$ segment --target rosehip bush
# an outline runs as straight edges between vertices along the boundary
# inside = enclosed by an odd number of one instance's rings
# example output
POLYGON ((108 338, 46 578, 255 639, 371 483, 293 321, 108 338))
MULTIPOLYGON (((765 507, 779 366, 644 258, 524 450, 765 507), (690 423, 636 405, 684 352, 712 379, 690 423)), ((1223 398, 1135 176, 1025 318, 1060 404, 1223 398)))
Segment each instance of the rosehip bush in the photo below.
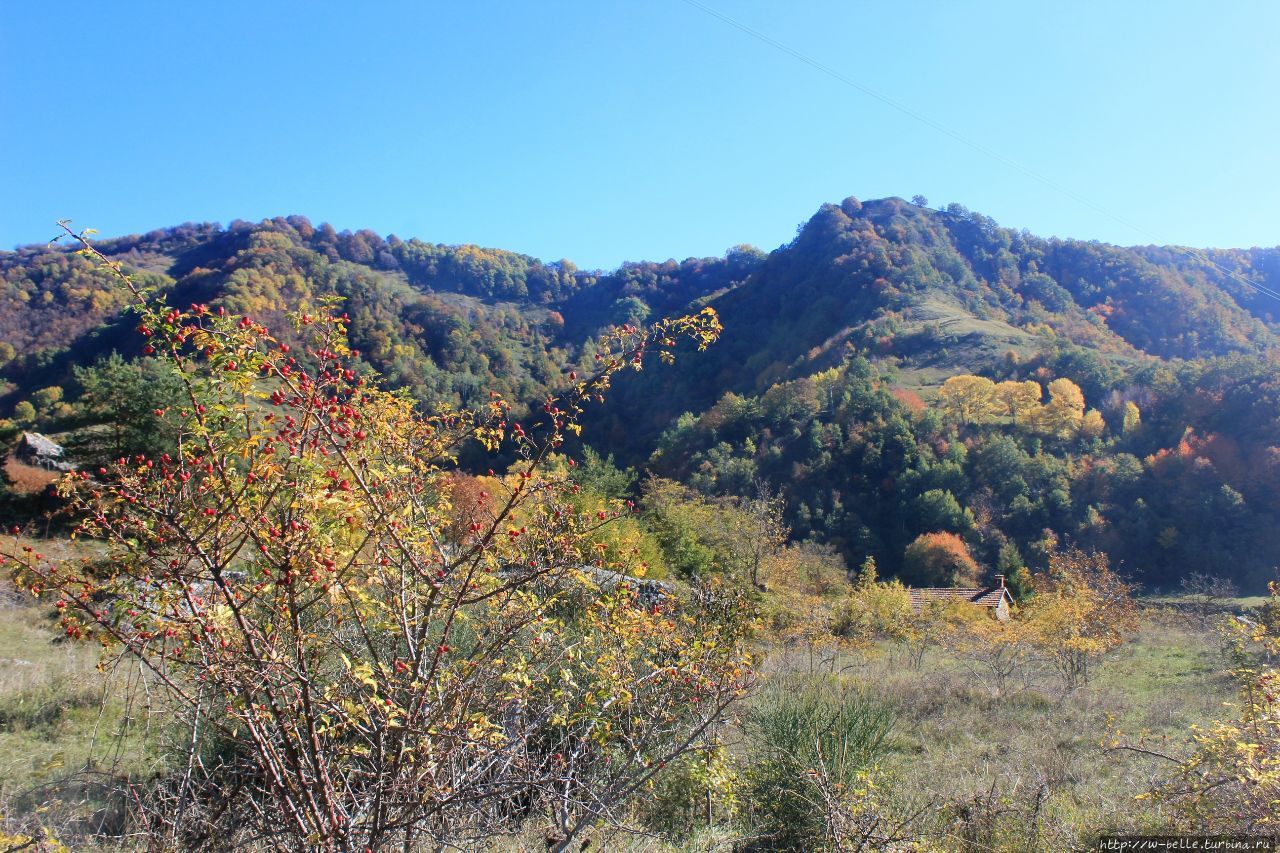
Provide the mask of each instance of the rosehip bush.
POLYGON ((81 520, 77 535, 103 542, 111 557, 93 566, 50 562, 15 542, 5 555, 16 582, 56 605, 67 637, 101 643, 105 656, 140 662, 186 732, 169 774, 131 795, 144 831, 164 846, 247 843, 330 850, 463 846, 540 821, 559 850, 593 826, 621 821, 630 799, 665 765, 696 749, 750 679, 742 632, 712 590, 642 602, 629 584, 598 584, 591 538, 615 513, 575 511, 568 481, 544 465, 621 370, 640 368, 652 354, 667 362, 680 338, 701 349, 715 340, 721 327, 711 310, 641 328, 622 326, 603 339, 595 375, 571 378, 562 397, 545 400, 536 419, 520 424, 500 397, 478 410, 435 409, 425 412, 356 368, 337 303, 295 318, 292 350, 256 321, 202 305, 176 309, 138 288, 123 270, 74 233, 84 251, 112 269, 132 293, 151 355, 169 366, 182 385, 177 451, 157 457, 135 456, 68 477, 60 487, 81 520), (460 449, 474 442, 514 449, 520 462, 488 492, 458 491, 454 462, 460 449))

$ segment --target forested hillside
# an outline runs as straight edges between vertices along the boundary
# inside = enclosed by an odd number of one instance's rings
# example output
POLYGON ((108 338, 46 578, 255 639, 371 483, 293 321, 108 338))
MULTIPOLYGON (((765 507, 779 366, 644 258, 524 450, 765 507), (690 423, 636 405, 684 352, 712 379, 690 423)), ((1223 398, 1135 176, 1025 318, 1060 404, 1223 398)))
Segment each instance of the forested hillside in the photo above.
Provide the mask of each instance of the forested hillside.
MULTIPOLYGON (((1131 248, 1039 237, 1009 229, 956 205, 937 211, 893 199, 862 203, 853 198, 820 209, 788 244, 768 254, 744 245, 719 258, 633 263, 607 273, 498 250, 344 232, 295 216, 252 223, 186 225, 98 244, 176 306, 206 304, 249 315, 288 342, 288 311, 318 309, 337 297, 362 361, 421 401, 476 405, 495 391, 527 410, 593 363, 593 336, 612 325, 645 323, 699 304, 715 307, 725 327, 720 343, 677 370, 627 376, 584 431, 602 457, 687 485, 705 498, 781 494, 792 537, 832 544, 852 567, 873 556, 882 574, 901 574, 913 582, 946 582, 945 566, 907 558, 920 537, 947 533, 989 573, 1040 567, 1057 543, 1105 549, 1122 568, 1152 586, 1172 585, 1190 571, 1226 575, 1258 587, 1280 563, 1280 545, 1271 534, 1280 518, 1280 368, 1276 361, 1279 302, 1260 290, 1280 290, 1280 249, 1215 250, 1196 256, 1168 246, 1131 248)), ((31 428, 62 435, 84 460, 164 439, 163 424, 139 430, 137 420, 163 407, 163 384, 128 362, 146 352, 118 289, 88 260, 61 247, 34 246, 0 254, 0 371, 6 384, 0 407, 6 437, 31 428), (134 430, 102 430, 128 417, 134 430)), ((639 500, 642 477, 618 479, 639 500)))

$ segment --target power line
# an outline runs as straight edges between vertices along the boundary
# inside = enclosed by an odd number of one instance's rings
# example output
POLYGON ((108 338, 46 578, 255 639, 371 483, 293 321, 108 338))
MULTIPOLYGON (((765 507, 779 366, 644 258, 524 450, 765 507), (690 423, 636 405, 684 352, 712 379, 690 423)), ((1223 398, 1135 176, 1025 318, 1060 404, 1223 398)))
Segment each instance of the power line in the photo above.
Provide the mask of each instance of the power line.
MULTIPOLYGON (((1117 223, 1148 238, 1154 245, 1160 245, 1159 237, 1148 230, 1114 213, 1046 176, 936 121, 908 106, 860 82, 782 42, 697 0, 682 0, 687 4, 857 91, 884 104, 922 124, 1042 184, 1072 200, 1117 223)), ((1180 253, 1216 270, 1225 276, 1280 302, 1280 293, 1250 280, 1219 264, 1198 250, 1169 244, 1166 248, 1180 253)))

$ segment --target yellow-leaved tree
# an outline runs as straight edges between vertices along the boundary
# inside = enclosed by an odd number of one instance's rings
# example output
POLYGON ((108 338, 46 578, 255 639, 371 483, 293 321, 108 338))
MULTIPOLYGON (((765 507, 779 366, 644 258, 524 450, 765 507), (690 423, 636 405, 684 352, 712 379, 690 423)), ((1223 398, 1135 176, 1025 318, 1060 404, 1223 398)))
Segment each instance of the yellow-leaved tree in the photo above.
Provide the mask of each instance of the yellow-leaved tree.
POLYGON ((945 416, 957 424, 983 424, 990 423, 1001 414, 1004 406, 997 394, 997 384, 988 378, 971 375, 959 375, 951 377, 944 382, 939 391, 939 404, 945 416))
POLYGON ((1033 429, 1048 436, 1062 440, 1073 438, 1078 434, 1084 421, 1085 409, 1085 402, 1083 393, 1079 386, 1067 378, 1058 378, 1048 384, 1049 401, 1035 413, 1030 423, 1033 429))
POLYGON ((1043 392, 1038 382, 1028 380, 1026 381, 1007 381, 999 383, 996 387, 996 394, 1006 415, 1010 416, 1012 424, 1016 427, 1025 423, 1039 409, 1043 392))
POLYGON ((1132 401, 1125 401, 1123 409, 1123 417, 1122 428, 1123 434, 1128 435, 1136 431, 1141 425, 1141 413, 1139 407, 1132 401))
POLYGON ((805 544, 782 548, 765 562, 763 577, 770 593, 761 607, 764 620, 786 649, 801 653, 804 664, 810 672, 833 668, 840 651, 849 646, 850 637, 839 630, 842 604, 851 588, 843 559, 831 549, 805 544))
POLYGON ((975 679, 987 686, 996 697, 1005 694, 1012 684, 1028 674, 1035 650, 1033 631, 1025 621, 1017 618, 1001 621, 981 612, 982 608, 969 606, 955 614, 961 620, 949 632, 946 642, 960 653, 962 662, 975 679))
POLYGON ((1069 691, 1089 680, 1091 668, 1101 656, 1118 646, 1138 629, 1138 611, 1132 596, 1132 587, 1112 571, 1105 553, 1068 548, 1051 551, 1047 571, 1032 578, 1034 595, 1022 609, 1021 620, 1025 622, 1036 645, 1052 660, 1069 691))
POLYGON ((944 644, 958 628, 968 624, 975 608, 968 603, 948 598, 932 598, 923 600, 918 607, 913 606, 910 591, 898 579, 880 583, 859 584, 853 590, 837 620, 837 633, 859 646, 865 646, 877 640, 884 640, 900 644, 910 667, 919 670, 928 651, 944 644))
POLYGON ((1087 439, 1093 439, 1101 437, 1104 433, 1106 429, 1106 423, 1101 413, 1095 409, 1091 409, 1086 411, 1082 419, 1079 429, 1080 436, 1087 439))

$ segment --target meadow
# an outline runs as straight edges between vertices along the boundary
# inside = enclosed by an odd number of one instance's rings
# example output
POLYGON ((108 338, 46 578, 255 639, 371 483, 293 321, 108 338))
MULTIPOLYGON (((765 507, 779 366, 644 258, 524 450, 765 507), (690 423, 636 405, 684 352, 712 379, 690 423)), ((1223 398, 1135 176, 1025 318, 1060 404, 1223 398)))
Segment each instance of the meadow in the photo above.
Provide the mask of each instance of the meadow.
MULTIPOLYGON (((1088 684, 1066 692, 1044 662, 1030 661, 1016 684, 999 695, 976 677, 962 655, 944 650, 932 651, 916 669, 900 648, 885 643, 856 654, 836 654, 816 668, 808 652, 775 648, 763 669, 763 684, 724 735, 731 762, 745 772, 755 746, 741 722, 777 696, 769 682, 816 683, 890 711, 893 723, 877 768, 876 799, 887 823, 899 828, 899 843, 852 848, 966 852, 1088 850, 1105 834, 1158 834, 1169 831, 1169 814, 1142 796, 1170 772, 1170 762, 1123 747, 1136 746, 1177 756, 1186 749, 1193 727, 1227 715, 1237 693, 1215 633, 1180 611, 1176 596, 1143 601, 1140 632, 1105 659, 1088 684)), ((606 850, 652 851, 773 850, 742 817, 752 811, 745 788, 737 792, 736 812, 711 810, 722 817, 708 824, 699 797, 688 797, 687 835, 675 839, 613 833, 598 839, 606 850)), ((495 844, 494 850, 528 850, 537 847, 538 833, 495 844)), ((1226 603, 1246 606, 1248 598, 1226 603)))
MULTIPOLYGON (((768 849, 769 843, 752 830, 751 763, 757 749, 750 721, 785 689, 814 689, 886 712, 890 728, 874 764, 877 804, 887 819, 902 823, 900 848, 956 851, 1082 849, 1103 833, 1160 832, 1167 816, 1140 796, 1169 768, 1159 759, 1116 747, 1116 743, 1137 744, 1174 755, 1184 748, 1192 727, 1223 716, 1235 693, 1215 631, 1179 609, 1176 597, 1143 600, 1140 630, 1098 665, 1088 683, 1067 691, 1046 661, 1028 658, 1000 691, 961 652, 939 647, 928 652, 917 667, 902 647, 885 641, 855 650, 829 649, 818 656, 762 637, 760 684, 721 729, 726 777, 714 782, 699 774, 675 771, 639 799, 635 832, 596 836, 603 848, 635 851, 768 849)), ((93 845, 91 835, 119 830, 128 807, 112 784, 123 779, 144 779, 161 765, 166 730, 162 711, 147 705, 146 681, 123 667, 99 672, 97 649, 60 640, 50 609, 11 592, 4 597, 0 622, 0 798, 10 830, 31 832, 41 826, 78 849, 93 845)), ((494 850, 540 848, 540 830, 532 826, 523 836, 493 841, 494 850)), ((1244 599, 1226 603, 1230 609, 1249 604, 1244 599)), ((47 542, 41 547, 66 548, 65 543, 47 542)))

